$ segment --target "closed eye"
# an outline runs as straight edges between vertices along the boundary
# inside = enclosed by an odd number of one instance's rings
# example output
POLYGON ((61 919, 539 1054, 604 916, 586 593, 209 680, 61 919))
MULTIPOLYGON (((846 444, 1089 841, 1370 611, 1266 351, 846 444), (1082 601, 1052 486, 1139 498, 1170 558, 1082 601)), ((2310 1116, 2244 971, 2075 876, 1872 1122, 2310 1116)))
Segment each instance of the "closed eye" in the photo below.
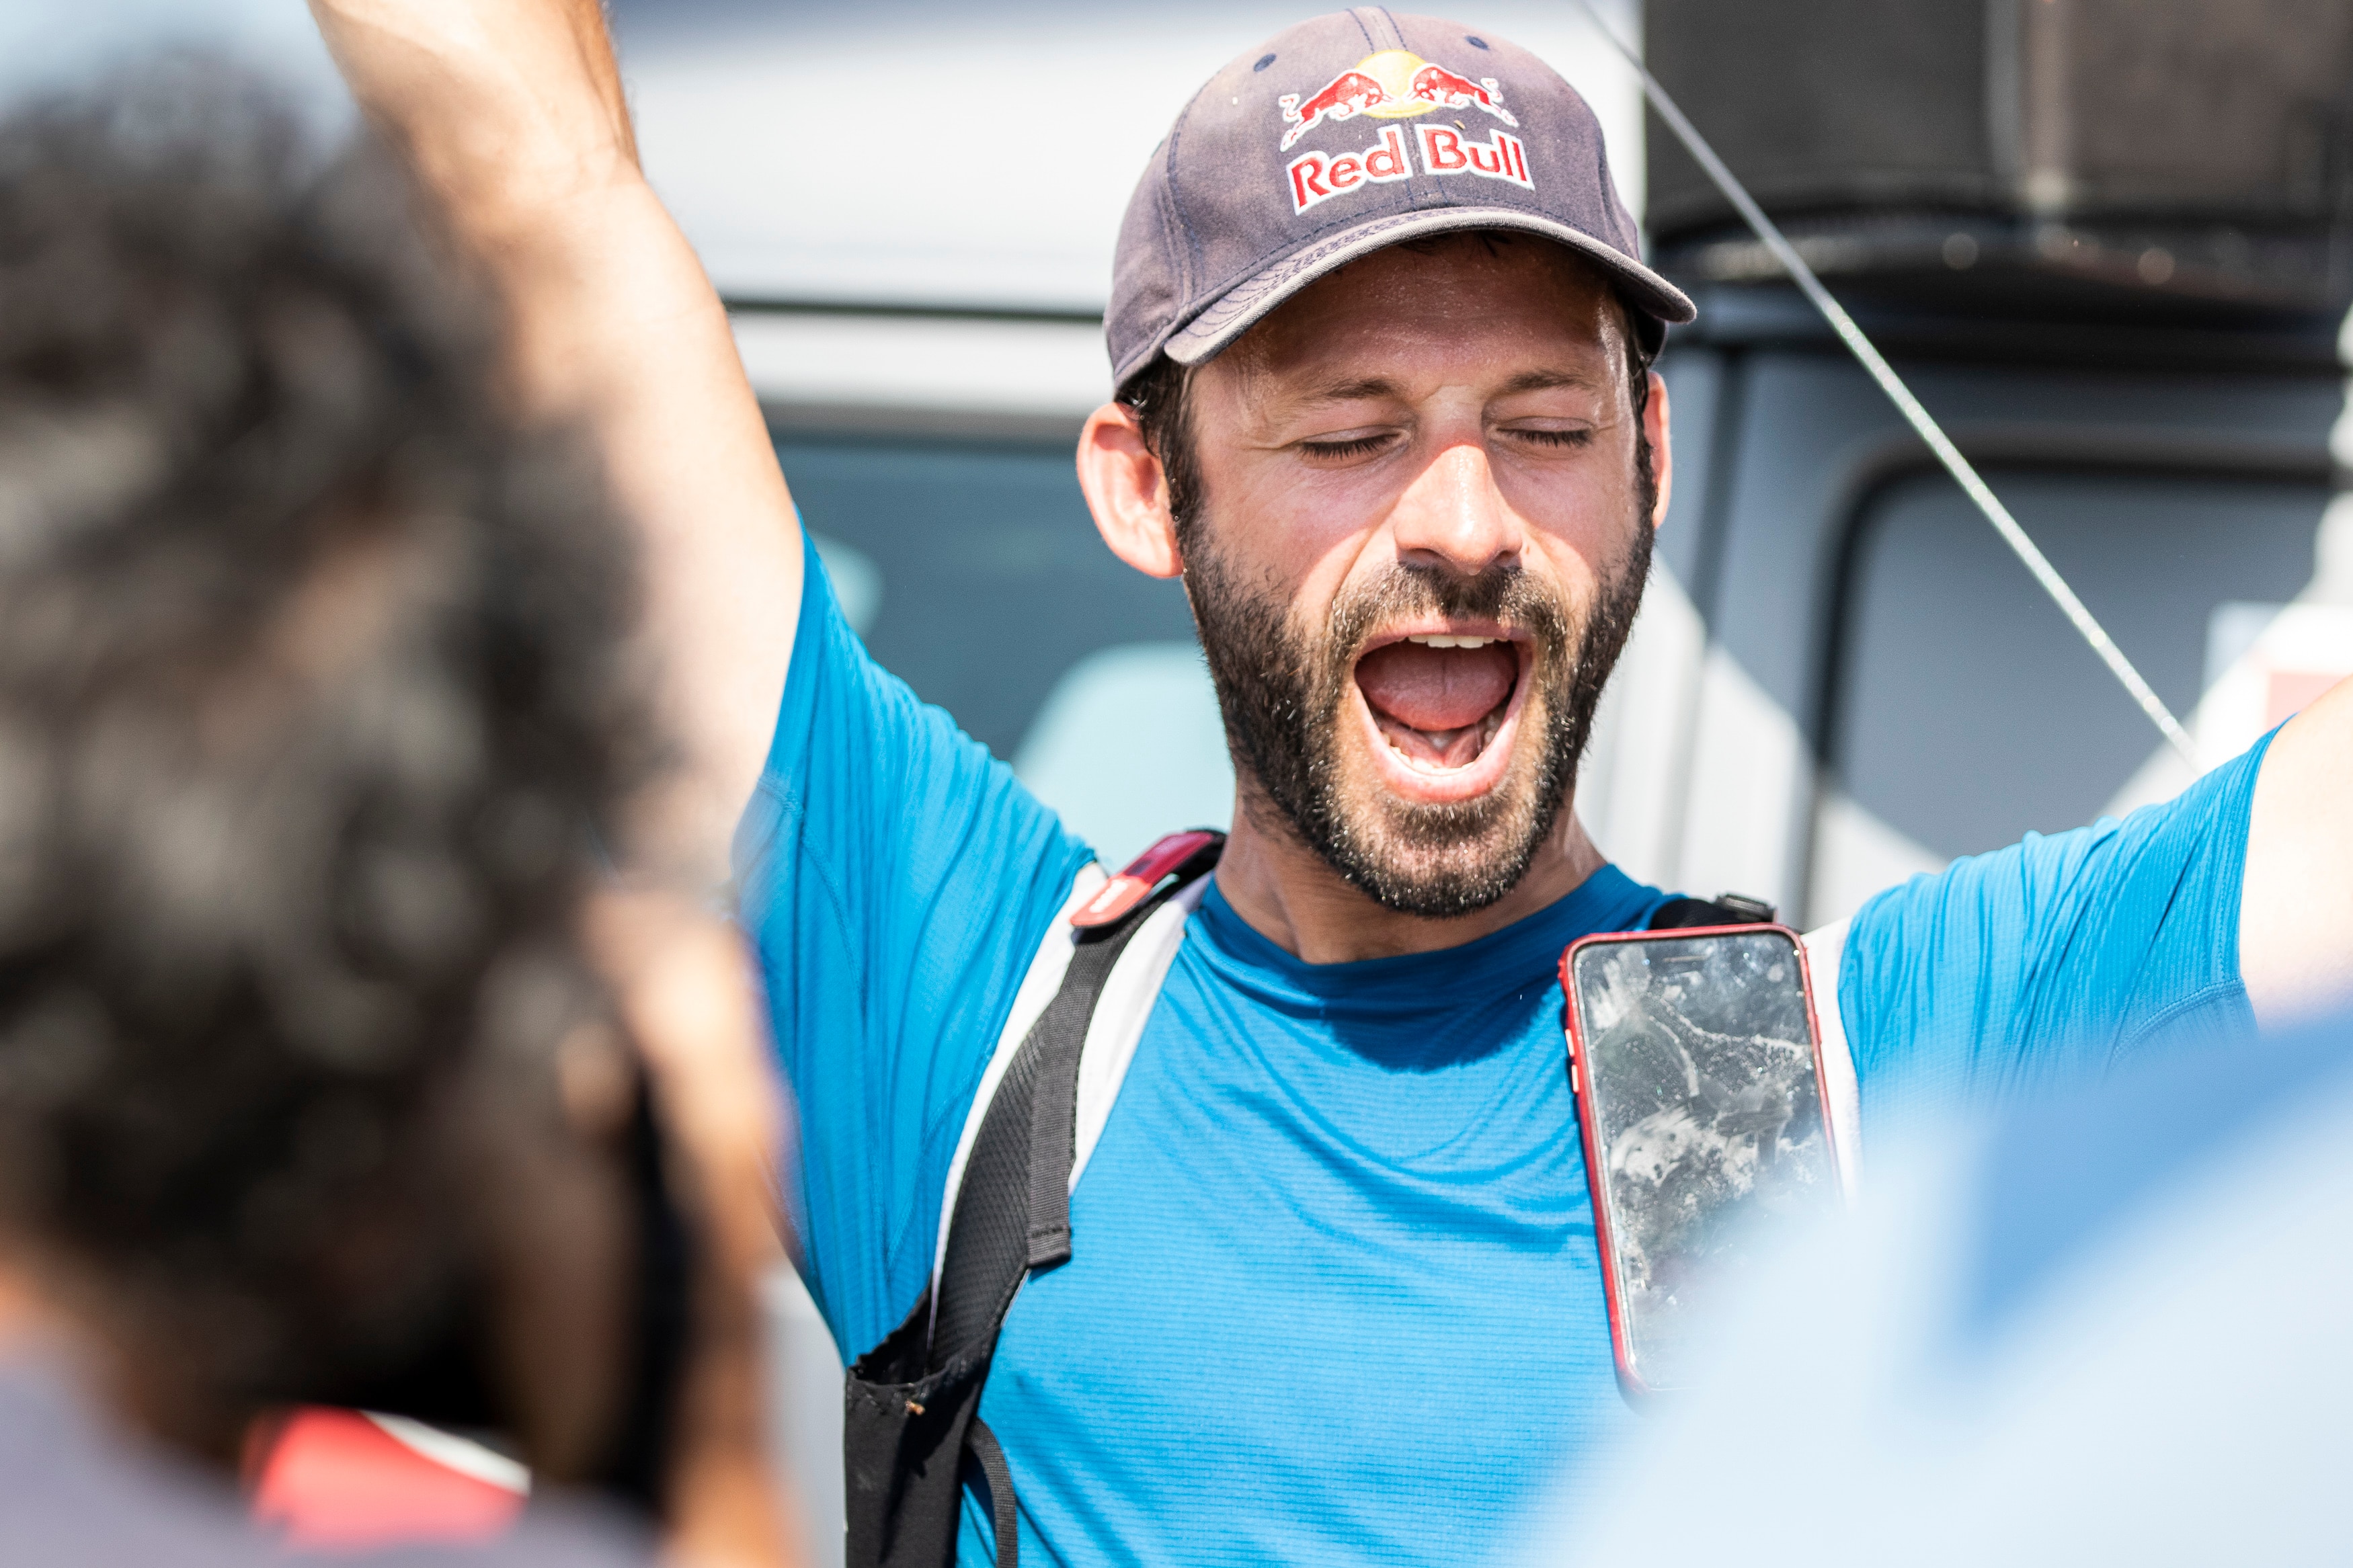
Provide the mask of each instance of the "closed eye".
POLYGON ((1508 429, 1504 433, 1515 438, 1539 446, 1564 448, 1580 447, 1590 444, 1594 432, 1589 428, 1579 427, 1564 429, 1508 429))
POLYGON ((1334 440, 1311 440, 1301 443, 1302 450, 1311 457, 1322 460, 1341 461, 1372 455, 1388 447, 1398 438, 1394 432, 1377 432, 1365 436, 1334 440))

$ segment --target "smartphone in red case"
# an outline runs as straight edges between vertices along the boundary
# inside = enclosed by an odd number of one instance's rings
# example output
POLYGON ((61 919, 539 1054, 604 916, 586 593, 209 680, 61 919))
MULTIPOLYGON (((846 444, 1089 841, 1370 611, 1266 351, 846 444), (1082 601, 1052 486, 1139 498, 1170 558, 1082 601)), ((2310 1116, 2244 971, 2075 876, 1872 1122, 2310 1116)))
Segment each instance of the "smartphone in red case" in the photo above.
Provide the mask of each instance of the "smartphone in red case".
POLYGON ((1569 945, 1561 958, 1569 1062, 1603 1269, 1613 1348, 1620 1384, 1630 1402, 1691 1385, 1691 1355, 1738 1302, 1743 1285, 1777 1242, 1834 1210, 1841 1192, 1810 988, 1799 937, 1785 926, 1750 925, 1592 935, 1569 945))

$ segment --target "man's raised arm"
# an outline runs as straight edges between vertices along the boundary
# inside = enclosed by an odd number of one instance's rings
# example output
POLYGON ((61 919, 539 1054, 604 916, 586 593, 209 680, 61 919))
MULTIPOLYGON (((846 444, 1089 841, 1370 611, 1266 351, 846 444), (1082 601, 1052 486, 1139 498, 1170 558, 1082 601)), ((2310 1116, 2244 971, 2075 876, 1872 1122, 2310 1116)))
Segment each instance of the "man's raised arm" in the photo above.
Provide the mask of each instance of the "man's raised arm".
POLYGON ((2241 926, 2241 967, 2256 1016, 2268 1025, 2353 1001, 2353 680, 2348 679, 2305 710, 2284 728, 2265 758, 2253 799, 2243 884, 2241 926))
POLYGON ((639 529, 645 553, 646 630, 662 675, 664 715, 688 764, 651 810, 631 858, 712 884, 725 877, 728 838, 757 781, 784 686, 802 582, 797 520, 720 301, 693 253, 641 175, 615 59, 598 0, 310 0, 322 34, 365 113, 409 158, 459 241, 480 255, 512 313, 518 391, 531 413, 585 416, 598 434, 619 497, 639 529))

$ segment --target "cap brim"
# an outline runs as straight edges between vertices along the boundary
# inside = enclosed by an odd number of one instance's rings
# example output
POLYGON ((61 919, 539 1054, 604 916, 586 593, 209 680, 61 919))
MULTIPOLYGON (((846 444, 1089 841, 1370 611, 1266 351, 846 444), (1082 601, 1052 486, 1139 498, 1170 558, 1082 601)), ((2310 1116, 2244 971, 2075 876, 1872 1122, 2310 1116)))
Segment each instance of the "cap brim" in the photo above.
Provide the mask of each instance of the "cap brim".
POLYGON ((1463 230, 1506 229, 1542 235, 1578 253, 1604 270, 1638 311, 1660 324, 1654 333, 1644 333, 1649 350, 1655 352, 1666 323, 1688 323, 1698 311, 1688 297, 1659 275, 1605 243, 1563 224, 1515 207, 1445 207, 1377 218, 1324 238, 1278 261, 1234 286, 1166 339, 1162 351, 1180 364, 1195 364, 1212 357, 1301 289, 1366 254, 1412 238, 1463 230))

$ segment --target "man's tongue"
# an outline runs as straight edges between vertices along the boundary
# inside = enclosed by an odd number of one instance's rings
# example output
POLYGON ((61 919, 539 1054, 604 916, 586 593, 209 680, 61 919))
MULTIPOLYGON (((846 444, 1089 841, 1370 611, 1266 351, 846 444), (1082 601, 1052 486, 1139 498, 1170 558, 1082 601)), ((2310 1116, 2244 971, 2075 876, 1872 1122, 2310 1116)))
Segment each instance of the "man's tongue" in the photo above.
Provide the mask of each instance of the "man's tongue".
POLYGON ((1500 709, 1511 693, 1517 674, 1517 658, 1509 643, 1496 642, 1479 648, 1441 648, 1400 641, 1374 650, 1358 661, 1355 677, 1384 734, 1409 759, 1430 766, 1461 767, 1475 759, 1491 735, 1483 721, 1500 709))

